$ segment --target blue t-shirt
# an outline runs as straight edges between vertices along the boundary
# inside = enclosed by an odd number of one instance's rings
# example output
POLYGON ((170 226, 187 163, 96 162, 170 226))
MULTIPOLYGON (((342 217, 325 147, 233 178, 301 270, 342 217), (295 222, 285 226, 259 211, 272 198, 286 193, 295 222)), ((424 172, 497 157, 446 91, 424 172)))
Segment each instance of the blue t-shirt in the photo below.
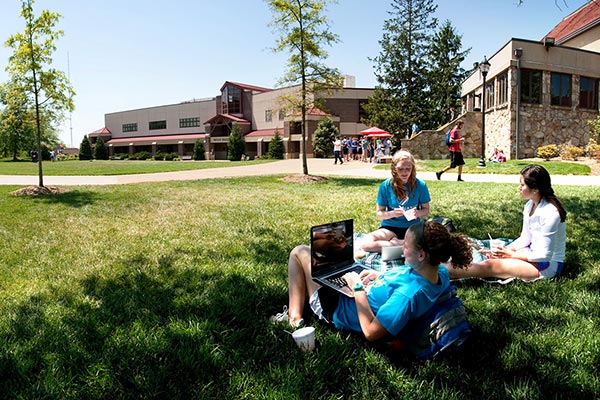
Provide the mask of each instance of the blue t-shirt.
MULTIPOLYGON (((420 317, 434 305, 438 298, 449 286, 449 271, 440 264, 438 275, 438 283, 434 284, 419 274, 410 266, 404 265, 382 273, 368 289, 367 297, 371 308, 378 320, 389 334, 396 337, 410 320, 420 317)), ((350 330, 362 333, 355 300, 345 296, 341 296, 333 316, 333 322, 337 329, 344 330, 350 330)))
MULTIPOLYGON (((386 207, 386 211, 390 211, 401 206, 407 209, 418 207, 419 205, 429 203, 431 199, 426 183, 422 180, 417 178, 415 188, 413 193, 410 192, 408 184, 405 184, 408 197, 407 199, 398 199, 395 194, 391 183, 393 178, 389 178, 382 182, 379 188, 376 205, 386 207)), ((383 227, 389 226, 399 228, 406 228, 420 220, 419 218, 409 221, 403 216, 394 218, 382 220, 381 225, 383 227)))

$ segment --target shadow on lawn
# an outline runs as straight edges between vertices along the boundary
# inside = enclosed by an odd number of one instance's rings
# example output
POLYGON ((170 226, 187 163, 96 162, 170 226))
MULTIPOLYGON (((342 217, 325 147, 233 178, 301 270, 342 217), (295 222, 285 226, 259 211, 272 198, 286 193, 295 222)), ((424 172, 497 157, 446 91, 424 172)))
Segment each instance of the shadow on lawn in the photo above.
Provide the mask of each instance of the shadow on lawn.
POLYGON ((96 203, 98 201, 103 200, 101 194, 83 190, 76 190, 58 194, 35 196, 23 196, 19 198, 28 201, 37 202, 45 204, 64 204, 75 208, 79 208, 96 203))

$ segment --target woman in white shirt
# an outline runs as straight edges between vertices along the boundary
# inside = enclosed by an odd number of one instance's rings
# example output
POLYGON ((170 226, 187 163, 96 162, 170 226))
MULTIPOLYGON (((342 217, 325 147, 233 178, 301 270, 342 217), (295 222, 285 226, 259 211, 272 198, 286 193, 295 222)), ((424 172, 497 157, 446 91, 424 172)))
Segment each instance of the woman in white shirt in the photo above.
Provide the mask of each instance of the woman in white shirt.
POLYGON ((533 280, 543 278, 551 278, 561 273, 564 263, 566 239, 566 211, 552 189, 550 176, 546 169, 539 165, 527 165, 521 172, 519 189, 522 199, 528 200, 524 207, 522 231, 520 237, 507 246, 492 249, 488 254, 489 258, 479 263, 475 263, 465 270, 450 269, 451 278, 479 277, 480 278, 495 277, 503 279, 516 277, 525 280, 533 280))

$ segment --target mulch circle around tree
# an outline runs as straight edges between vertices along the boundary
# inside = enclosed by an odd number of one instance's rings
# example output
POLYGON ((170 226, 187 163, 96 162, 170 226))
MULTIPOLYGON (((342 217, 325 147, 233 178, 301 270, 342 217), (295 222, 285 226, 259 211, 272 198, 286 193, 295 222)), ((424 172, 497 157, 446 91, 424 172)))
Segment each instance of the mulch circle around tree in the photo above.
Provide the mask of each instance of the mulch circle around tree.
POLYGON ((299 183, 318 183, 327 182, 328 180, 327 178, 319 176, 299 174, 295 174, 297 175, 290 175, 283 178, 282 177, 282 181, 286 182, 299 183))
POLYGON ((9 193, 16 196, 31 196, 48 195, 52 195, 65 193, 69 192, 68 190, 53 186, 31 186, 22 188, 9 193))

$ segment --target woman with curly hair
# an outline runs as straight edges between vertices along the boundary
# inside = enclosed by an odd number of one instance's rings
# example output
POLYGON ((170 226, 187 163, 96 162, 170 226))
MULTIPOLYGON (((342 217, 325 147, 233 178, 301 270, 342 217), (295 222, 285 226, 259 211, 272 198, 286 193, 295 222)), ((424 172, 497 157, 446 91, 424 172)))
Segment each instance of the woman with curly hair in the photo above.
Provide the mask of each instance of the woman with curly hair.
POLYGON ((521 236, 508 245, 492 249, 485 254, 488 258, 479 263, 475 263, 465 270, 450 270, 452 278, 465 278, 469 277, 486 278, 494 277, 502 279, 517 278, 529 281, 544 278, 551 278, 561 273, 565 256, 566 234, 566 211, 552 189, 550 176, 546 169, 539 165, 532 164, 523 168, 521 172, 519 190, 521 197, 528 202, 524 205, 522 229, 521 236))
POLYGON ((416 178, 416 166, 414 158, 410 152, 403 150, 399 150, 393 156, 391 166, 392 177, 382 182, 379 188, 376 207, 376 215, 382 222, 378 229, 357 240, 357 253, 361 254, 360 250, 368 252, 380 252, 382 247, 397 245, 401 245, 408 227, 418 222, 429 214, 430 195, 426 184, 423 180, 416 178))
POLYGON ((327 287, 322 287, 311 279, 310 247, 303 245, 297 246, 291 251, 288 264, 289 307, 285 306, 283 312, 271 317, 271 321, 285 323, 295 328, 304 325, 303 314, 305 301, 308 296, 311 309, 318 318, 334 325, 336 329, 353 331, 363 334, 368 341, 374 341, 389 336, 397 336, 408 322, 423 315, 434 305, 439 297, 449 286, 449 270, 441 263, 450 263, 455 270, 466 267, 472 262, 472 249, 468 238, 465 234, 451 233, 441 224, 431 221, 412 224, 407 230, 403 244, 406 264, 383 272, 364 270, 359 274, 351 271, 342 277, 353 291, 353 297, 342 296, 336 291, 327 287))

